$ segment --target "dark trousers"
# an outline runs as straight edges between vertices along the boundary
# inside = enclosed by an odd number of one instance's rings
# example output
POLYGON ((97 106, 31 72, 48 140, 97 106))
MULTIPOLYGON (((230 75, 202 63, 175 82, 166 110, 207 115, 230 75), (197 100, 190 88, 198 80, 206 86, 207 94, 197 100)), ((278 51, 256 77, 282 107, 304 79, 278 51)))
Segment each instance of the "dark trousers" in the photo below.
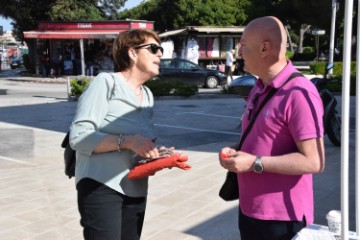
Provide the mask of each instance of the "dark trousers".
POLYGON ((144 219, 146 204, 146 197, 132 198, 119 193, 101 183, 91 179, 87 178, 82 180, 77 184, 78 198, 78 206, 81 217, 80 222, 83 228, 84 240, 139 240, 141 235, 144 219))
POLYGON ((231 66, 227 66, 226 64, 225 69, 225 74, 229 77, 230 75, 231 81, 233 81, 233 73, 231 69, 231 66))
POLYGON ((295 221, 285 221, 265 220, 261 220, 252 218, 245 215, 239 209, 239 221, 238 223, 240 232, 241 240, 291 240, 300 230, 306 226, 305 216, 302 222, 295 221))

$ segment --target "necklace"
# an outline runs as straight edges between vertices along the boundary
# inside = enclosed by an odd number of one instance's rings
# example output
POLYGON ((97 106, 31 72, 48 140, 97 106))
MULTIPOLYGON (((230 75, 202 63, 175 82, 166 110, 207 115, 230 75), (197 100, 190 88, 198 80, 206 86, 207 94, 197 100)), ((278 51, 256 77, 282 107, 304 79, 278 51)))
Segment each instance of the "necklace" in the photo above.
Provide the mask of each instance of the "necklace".
POLYGON ((135 88, 133 88, 129 81, 127 77, 126 78, 123 72, 120 72, 120 73, 125 81, 126 81, 128 85, 132 90, 135 94, 136 96, 140 96, 142 92, 141 87, 140 85, 138 92, 137 92, 135 88))

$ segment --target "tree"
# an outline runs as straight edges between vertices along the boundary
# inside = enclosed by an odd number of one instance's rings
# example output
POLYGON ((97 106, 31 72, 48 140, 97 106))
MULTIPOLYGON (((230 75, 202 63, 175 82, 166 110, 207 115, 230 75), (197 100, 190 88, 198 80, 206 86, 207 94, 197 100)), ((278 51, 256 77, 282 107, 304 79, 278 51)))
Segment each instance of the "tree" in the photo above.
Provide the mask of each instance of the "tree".
MULTIPOLYGON (((290 35, 300 33, 298 45, 301 46, 300 50, 301 52, 305 33, 309 30, 310 25, 312 29, 323 29, 330 33, 331 13, 331 0, 320 0, 312 1, 294 0, 290 1, 286 0, 251 0, 251 9, 254 10, 249 12, 249 21, 257 17, 269 15, 275 16, 279 18, 285 25, 289 25, 294 32, 290 33, 290 35)), ((313 37, 309 35, 313 42, 313 37)))
POLYGON ((247 16, 246 16, 245 11, 250 4, 248 0, 221 0, 223 1, 205 0, 149 0, 144 2, 138 6, 129 10, 126 10, 119 14, 119 18, 124 19, 128 18, 139 19, 145 19, 151 21, 155 21, 155 29, 160 32, 181 28, 187 26, 203 26, 207 25, 218 26, 235 26, 242 25, 245 21, 247 16))
POLYGON ((55 21, 66 21, 87 20, 105 20, 105 15, 97 4, 97 0, 84 1, 72 0, 56 0, 55 4, 51 8, 49 13, 50 19, 48 20, 55 21))
MULTIPOLYGON (((64 20, 99 20, 104 16, 97 4, 99 0, 0 0, 0 15, 13 20, 12 24, 13 26, 13 33, 16 38, 21 41, 26 41, 29 48, 29 55, 31 59, 30 63, 35 63, 35 52, 36 47, 34 39, 23 39, 23 32, 26 31, 37 29, 39 22, 44 21, 57 20, 55 21, 64 20)), ((33 73, 35 70, 35 65, 31 66, 33 73)))
POLYGON ((99 3, 104 13, 105 13, 111 17, 111 19, 115 20, 119 12, 119 9, 123 8, 127 0, 100 0, 99 3))
MULTIPOLYGON (((0 15, 12 19, 13 31, 14 35, 20 40, 23 41, 23 32, 30 30, 37 29, 39 21, 63 21, 86 20, 102 20, 106 18, 106 16, 103 12, 99 4, 101 0, 0 0, 0 15)), ((122 0, 120 1, 124 2, 127 0, 122 0)))

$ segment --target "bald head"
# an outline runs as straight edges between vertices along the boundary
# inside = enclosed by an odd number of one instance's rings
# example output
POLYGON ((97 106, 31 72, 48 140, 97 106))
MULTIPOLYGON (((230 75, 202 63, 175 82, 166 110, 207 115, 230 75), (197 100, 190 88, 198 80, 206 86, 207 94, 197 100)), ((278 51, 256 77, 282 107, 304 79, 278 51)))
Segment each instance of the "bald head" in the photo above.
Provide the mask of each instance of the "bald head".
POLYGON ((286 51, 287 35, 284 27, 280 20, 275 17, 269 16, 258 18, 250 22, 246 27, 241 38, 241 45, 240 52, 244 62, 244 70, 253 74, 259 76, 263 79, 270 79, 278 73, 287 64, 286 51))
POLYGON ((269 16, 258 18, 252 21, 247 25, 246 29, 257 43, 260 44, 264 42, 268 42, 271 44, 272 48, 276 53, 285 54, 286 50, 287 37, 285 29, 283 25, 280 20, 275 17, 269 16))

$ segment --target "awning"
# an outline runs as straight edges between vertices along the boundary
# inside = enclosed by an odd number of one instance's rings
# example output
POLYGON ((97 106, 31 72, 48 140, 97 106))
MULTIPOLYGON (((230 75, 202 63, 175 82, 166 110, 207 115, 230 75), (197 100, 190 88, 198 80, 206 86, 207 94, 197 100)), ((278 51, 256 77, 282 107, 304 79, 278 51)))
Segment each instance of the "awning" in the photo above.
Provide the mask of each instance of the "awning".
POLYGON ((24 33, 24 38, 41 39, 104 39, 115 38, 121 32, 129 31, 132 29, 141 29, 139 28, 153 29, 155 24, 151 21, 139 20, 125 20, 119 21, 115 21, 75 21, 44 22, 40 22, 38 30, 26 31, 24 33))
POLYGON ((128 31, 128 29, 124 29, 118 30, 120 29, 108 30, 93 29, 91 30, 49 30, 43 31, 39 30, 33 31, 25 31, 24 34, 24 38, 43 39, 103 39, 116 38, 116 37, 119 33, 120 32, 128 31))
POLYGON ((188 33, 207 34, 242 34, 243 32, 245 27, 227 26, 229 27, 213 26, 188 26, 188 27, 176 30, 169 31, 159 34, 160 38, 164 38, 177 35, 187 35, 188 33))

